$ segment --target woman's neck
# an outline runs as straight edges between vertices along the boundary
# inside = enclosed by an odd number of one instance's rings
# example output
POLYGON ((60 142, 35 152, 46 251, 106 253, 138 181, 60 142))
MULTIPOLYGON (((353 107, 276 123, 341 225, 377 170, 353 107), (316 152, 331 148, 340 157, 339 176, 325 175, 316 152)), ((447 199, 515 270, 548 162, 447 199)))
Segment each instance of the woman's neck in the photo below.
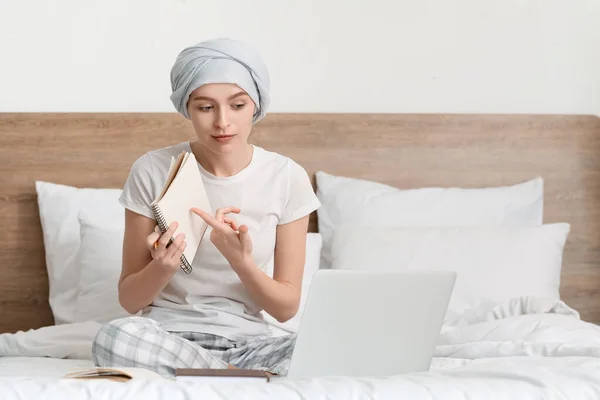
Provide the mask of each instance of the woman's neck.
POLYGON ((229 153, 219 154, 211 151, 207 148, 197 141, 191 141, 190 145, 192 152, 202 167, 211 174, 218 177, 229 177, 237 174, 249 165, 253 156, 253 146, 248 144, 229 153))

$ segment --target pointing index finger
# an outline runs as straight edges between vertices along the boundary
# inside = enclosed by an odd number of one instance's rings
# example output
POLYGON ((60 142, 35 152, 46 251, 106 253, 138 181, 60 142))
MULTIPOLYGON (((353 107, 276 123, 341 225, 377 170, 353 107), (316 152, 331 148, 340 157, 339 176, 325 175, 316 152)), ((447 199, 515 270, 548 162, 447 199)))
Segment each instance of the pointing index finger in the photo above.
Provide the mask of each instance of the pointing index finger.
POLYGON ((223 224, 220 223, 214 218, 205 212, 195 207, 190 209, 192 212, 197 215, 201 218, 210 226, 214 229, 223 231, 224 227, 223 224))

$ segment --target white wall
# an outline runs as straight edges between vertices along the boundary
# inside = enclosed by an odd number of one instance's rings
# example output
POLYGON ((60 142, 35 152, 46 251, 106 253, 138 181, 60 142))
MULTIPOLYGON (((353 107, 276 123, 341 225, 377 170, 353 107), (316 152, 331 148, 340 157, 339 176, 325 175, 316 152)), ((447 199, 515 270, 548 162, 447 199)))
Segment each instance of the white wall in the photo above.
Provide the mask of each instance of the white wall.
POLYGON ((436 0, 301 0, 252 0, 204 1, 195 0, 0 0, 0 111, 171 111, 169 71, 177 53, 184 47, 210 37, 227 36, 244 39, 259 48, 270 67, 272 78, 272 112, 449 112, 600 113, 600 0, 436 0))

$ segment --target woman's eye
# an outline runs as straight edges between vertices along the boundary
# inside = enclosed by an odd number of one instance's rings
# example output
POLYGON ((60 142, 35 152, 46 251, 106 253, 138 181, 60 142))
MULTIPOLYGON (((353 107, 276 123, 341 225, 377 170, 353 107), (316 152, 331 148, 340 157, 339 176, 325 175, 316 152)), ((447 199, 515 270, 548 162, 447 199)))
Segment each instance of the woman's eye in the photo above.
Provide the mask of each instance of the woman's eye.
POLYGON ((240 109, 244 107, 245 105, 245 103, 238 103, 240 104, 235 104, 234 107, 236 109, 240 109))
POLYGON ((202 111, 210 111, 212 108, 212 106, 200 106, 198 109, 202 111))

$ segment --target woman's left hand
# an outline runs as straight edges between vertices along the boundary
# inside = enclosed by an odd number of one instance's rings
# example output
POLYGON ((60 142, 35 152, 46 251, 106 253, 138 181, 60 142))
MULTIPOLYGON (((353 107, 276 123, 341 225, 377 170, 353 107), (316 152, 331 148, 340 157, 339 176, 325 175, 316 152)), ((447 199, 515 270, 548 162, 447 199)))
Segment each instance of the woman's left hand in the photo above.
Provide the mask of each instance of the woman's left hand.
POLYGON ((248 231, 248 227, 244 225, 238 227, 234 220, 228 217, 227 214, 232 213, 239 213, 240 209, 233 207, 226 207, 217 209, 214 217, 201 210, 193 207, 191 211, 203 219, 212 229, 210 240, 226 259, 234 269, 239 268, 244 265, 250 265, 252 261, 252 242, 248 231))

